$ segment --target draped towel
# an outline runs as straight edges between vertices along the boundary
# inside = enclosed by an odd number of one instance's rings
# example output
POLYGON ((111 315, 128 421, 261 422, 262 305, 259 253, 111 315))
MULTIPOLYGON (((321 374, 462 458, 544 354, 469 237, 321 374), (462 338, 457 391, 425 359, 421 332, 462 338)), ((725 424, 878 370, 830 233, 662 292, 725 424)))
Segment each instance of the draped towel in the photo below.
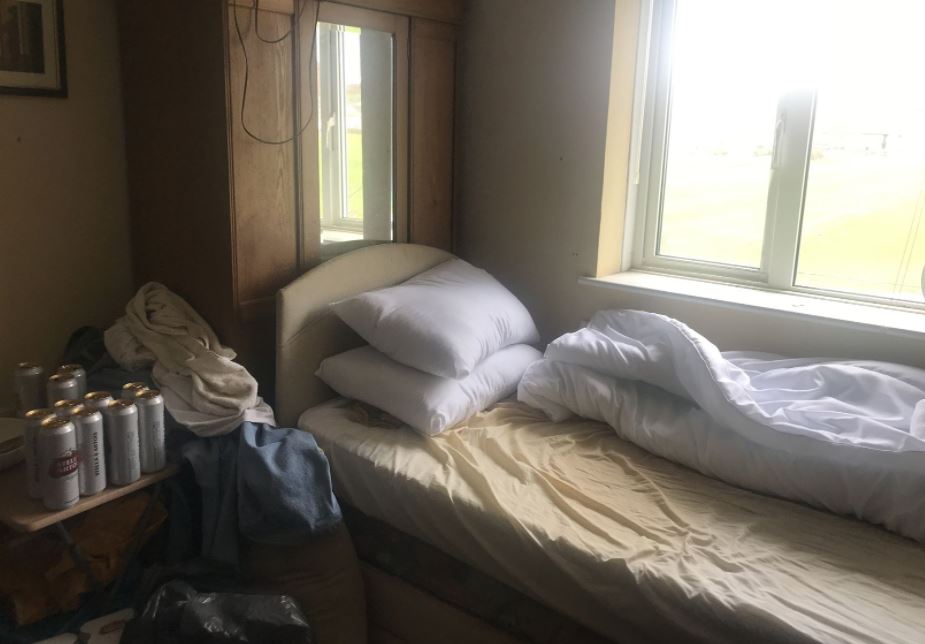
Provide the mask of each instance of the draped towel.
POLYGON ((161 284, 151 282, 144 285, 126 306, 126 314, 107 330, 104 337, 107 350, 122 368, 129 370, 151 367, 153 379, 161 390, 168 410, 178 422, 200 436, 213 436, 231 432, 244 421, 275 425, 273 411, 258 395, 258 383, 244 367, 234 362, 236 355, 231 348, 223 346, 207 322, 184 300, 161 284))

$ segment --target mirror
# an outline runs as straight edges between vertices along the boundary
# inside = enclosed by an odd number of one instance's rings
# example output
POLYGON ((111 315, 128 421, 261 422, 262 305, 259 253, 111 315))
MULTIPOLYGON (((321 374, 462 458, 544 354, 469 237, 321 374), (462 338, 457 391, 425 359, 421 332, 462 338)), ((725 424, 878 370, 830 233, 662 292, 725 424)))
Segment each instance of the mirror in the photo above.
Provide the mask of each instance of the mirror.
POLYGON ((316 36, 317 112, 318 193, 320 220, 320 241, 323 249, 334 244, 364 240, 392 241, 395 236, 395 211, 394 126, 393 33, 368 28, 318 21, 316 36))

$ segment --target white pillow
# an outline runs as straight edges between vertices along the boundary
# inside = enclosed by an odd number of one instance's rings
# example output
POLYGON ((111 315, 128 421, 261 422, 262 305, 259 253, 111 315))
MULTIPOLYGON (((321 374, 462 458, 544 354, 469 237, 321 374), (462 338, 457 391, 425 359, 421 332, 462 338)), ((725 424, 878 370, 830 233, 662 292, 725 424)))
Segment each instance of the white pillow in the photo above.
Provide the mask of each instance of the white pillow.
POLYGON ((367 403, 389 413, 424 435, 436 435, 464 420, 514 392, 524 372, 529 365, 542 358, 542 354, 531 346, 522 344, 505 348, 486 359, 465 379, 458 380, 438 377, 398 363, 372 348, 367 346, 345 352, 324 360, 315 374, 341 395, 367 403))
POLYGON ((532 318, 521 302, 487 272, 455 258, 426 271, 397 286, 361 294, 332 304, 335 313, 371 345, 398 362, 438 376, 453 378, 466 377, 486 358, 502 348, 516 344, 538 342, 539 336, 532 318))

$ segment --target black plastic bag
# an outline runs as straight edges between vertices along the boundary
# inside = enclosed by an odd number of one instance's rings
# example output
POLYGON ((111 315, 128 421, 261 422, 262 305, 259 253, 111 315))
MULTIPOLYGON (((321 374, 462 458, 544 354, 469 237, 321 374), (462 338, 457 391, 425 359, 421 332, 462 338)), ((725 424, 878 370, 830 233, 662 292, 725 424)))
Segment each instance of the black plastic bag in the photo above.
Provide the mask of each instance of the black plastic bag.
POLYGON ((120 642, 135 644, 232 644, 256 643, 279 644, 310 644, 313 640, 310 627, 295 601, 288 596, 227 593, 198 593, 188 582, 172 581, 161 586, 149 599, 142 613, 126 625, 120 642))

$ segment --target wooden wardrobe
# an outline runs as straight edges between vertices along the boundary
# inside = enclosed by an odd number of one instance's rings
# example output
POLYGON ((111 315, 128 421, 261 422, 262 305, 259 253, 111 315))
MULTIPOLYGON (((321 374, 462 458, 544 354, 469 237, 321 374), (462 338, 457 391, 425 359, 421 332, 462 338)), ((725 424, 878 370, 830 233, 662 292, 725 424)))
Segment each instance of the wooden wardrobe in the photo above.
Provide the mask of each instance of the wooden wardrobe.
POLYGON ((400 28, 404 37, 397 40, 395 93, 395 206, 393 239, 451 248, 453 223, 453 156, 456 38, 463 13, 463 0, 345 0, 318 3, 314 0, 260 0, 256 11, 251 0, 119 0, 119 22, 135 283, 161 282, 188 300, 213 326, 223 342, 237 349, 240 361, 261 381, 261 393, 272 401, 275 292, 324 257, 318 239, 318 185, 304 179, 318 170, 305 135, 312 89, 299 71, 310 64, 316 17, 327 12, 377 11, 400 28), (248 95, 244 106, 247 128, 271 143, 257 141, 242 129, 241 109, 245 70, 242 40, 246 51, 248 95), (260 39, 253 29, 258 9, 260 39))

